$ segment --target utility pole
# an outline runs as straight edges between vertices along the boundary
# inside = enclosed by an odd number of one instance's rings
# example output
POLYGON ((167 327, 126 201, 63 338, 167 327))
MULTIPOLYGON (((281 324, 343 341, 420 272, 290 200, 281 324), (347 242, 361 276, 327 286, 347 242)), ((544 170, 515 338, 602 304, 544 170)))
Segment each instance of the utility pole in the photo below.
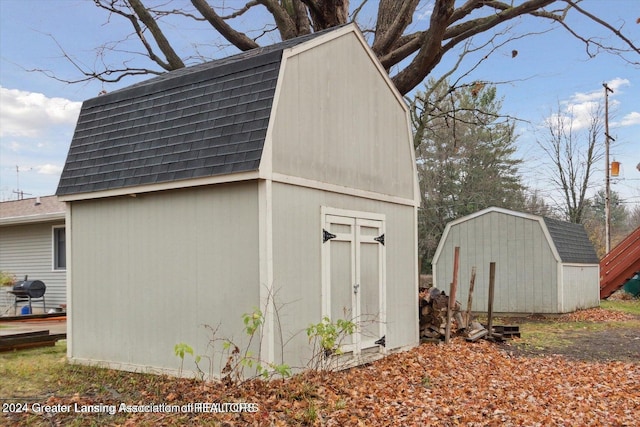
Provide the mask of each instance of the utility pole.
POLYGON ((613 90, 608 87, 607 83, 603 83, 605 99, 605 245, 606 253, 609 253, 611 244, 611 223, 610 200, 610 184, 609 153, 610 139, 614 139, 609 136, 609 128, 608 95, 609 92, 613 93, 613 90))

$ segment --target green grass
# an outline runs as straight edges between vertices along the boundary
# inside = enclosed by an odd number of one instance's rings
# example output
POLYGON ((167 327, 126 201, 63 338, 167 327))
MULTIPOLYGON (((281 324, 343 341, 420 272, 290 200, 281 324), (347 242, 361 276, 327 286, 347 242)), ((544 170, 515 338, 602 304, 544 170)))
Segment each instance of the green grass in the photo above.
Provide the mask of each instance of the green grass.
MULTIPOLYGON (((132 404, 143 401, 156 402, 163 402, 173 383, 164 376, 120 371, 96 367, 69 364, 66 359, 66 341, 57 341, 56 346, 19 350, 0 354, 0 396, 7 402, 46 403, 51 396, 68 400, 74 396, 91 396, 96 402, 111 403, 127 402, 132 404)), ((74 426, 101 425, 124 425, 127 418, 127 413, 117 413, 106 420, 95 414, 72 414, 61 420, 58 416, 59 425, 74 426)), ((31 413, 16 424, 16 420, 2 419, 12 414, 0 414, 0 425, 55 425, 39 415, 31 413)), ((181 414, 176 417, 176 425, 186 425, 189 421, 181 414)))
POLYGON ((632 300, 605 300, 601 301, 601 307, 605 309, 615 311, 619 311, 634 315, 640 316, 640 299, 636 299, 632 300))
MULTIPOLYGON (((619 328, 640 327, 640 320, 635 320, 616 322, 592 322, 588 321, 570 322, 562 322, 551 319, 544 320, 528 320, 519 324, 522 339, 518 340, 518 345, 538 349, 561 348, 573 344, 570 338, 571 334, 584 332, 585 333, 602 331, 613 328, 619 328)), ((617 300, 613 301, 603 300, 600 307, 606 310, 623 312, 635 315, 640 315, 640 300, 617 300)))
POLYGON ((59 341, 56 346, 0 353, 0 376, 2 380, 0 384, 0 396, 7 397, 27 397, 38 396, 42 393, 57 387, 56 383, 59 376, 63 374, 65 365, 66 341, 59 341))
POLYGON ((129 394, 133 391, 153 389, 154 378, 161 378, 158 376, 137 374, 91 366, 76 365, 68 363, 66 359, 66 341, 57 341, 56 346, 12 351, 14 352, 0 353, 0 396, 7 398, 38 398, 52 394, 60 395, 87 394, 129 394))
POLYGON ((537 349, 552 347, 556 348, 568 345, 572 342, 563 337, 567 331, 589 331, 602 330, 606 325, 590 322, 566 322, 544 321, 524 322, 520 326, 521 340, 521 344, 533 347, 537 349))

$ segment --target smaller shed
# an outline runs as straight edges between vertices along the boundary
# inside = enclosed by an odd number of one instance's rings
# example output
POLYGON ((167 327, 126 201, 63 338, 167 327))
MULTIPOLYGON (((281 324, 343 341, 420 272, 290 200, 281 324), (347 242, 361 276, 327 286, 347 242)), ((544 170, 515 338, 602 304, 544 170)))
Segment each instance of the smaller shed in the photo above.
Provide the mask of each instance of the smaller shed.
POLYGON ((489 268, 491 262, 496 262, 496 274, 493 310, 497 313, 565 313, 599 305, 599 260, 583 226, 536 215, 491 207, 447 223, 432 262, 435 286, 448 291, 453 275, 454 247, 460 247, 457 298, 466 309, 472 268, 476 266, 476 277, 473 295, 472 311, 486 312, 488 304, 489 268))

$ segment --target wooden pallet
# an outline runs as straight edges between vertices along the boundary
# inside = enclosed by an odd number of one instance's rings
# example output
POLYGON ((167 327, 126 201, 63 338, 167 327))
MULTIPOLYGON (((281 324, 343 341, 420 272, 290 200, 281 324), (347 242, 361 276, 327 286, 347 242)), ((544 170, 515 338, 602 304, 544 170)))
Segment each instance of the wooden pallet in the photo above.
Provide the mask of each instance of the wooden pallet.
POLYGON ((515 325, 493 325, 493 334, 499 334, 502 338, 507 339, 517 337, 518 339, 521 335, 519 330, 519 326, 515 325))

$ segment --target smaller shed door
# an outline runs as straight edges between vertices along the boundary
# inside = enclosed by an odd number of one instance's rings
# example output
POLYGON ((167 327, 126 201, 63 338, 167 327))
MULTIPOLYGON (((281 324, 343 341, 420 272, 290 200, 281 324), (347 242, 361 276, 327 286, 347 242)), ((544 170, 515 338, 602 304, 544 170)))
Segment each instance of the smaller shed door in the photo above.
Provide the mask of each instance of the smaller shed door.
POLYGON ((357 325, 356 333, 341 342, 342 350, 360 354, 364 349, 377 347, 375 342, 385 334, 385 266, 384 219, 371 219, 356 212, 348 212, 349 216, 329 214, 323 215, 323 316, 327 316, 334 322, 340 319, 350 320, 357 325))

